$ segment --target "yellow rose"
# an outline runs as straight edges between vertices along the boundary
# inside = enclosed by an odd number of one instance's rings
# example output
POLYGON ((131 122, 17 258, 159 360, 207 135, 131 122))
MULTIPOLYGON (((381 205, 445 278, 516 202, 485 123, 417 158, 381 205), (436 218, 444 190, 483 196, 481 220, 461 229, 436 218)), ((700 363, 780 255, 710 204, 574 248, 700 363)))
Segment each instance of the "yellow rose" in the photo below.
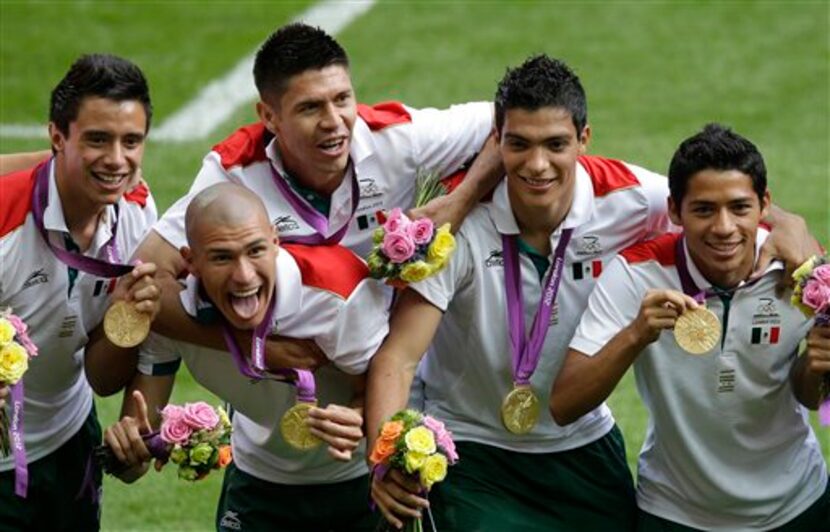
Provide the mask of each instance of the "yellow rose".
POLYGON ((3 346, 0 352, 0 380, 10 385, 15 384, 19 381, 28 368, 28 353, 21 345, 13 341, 3 346))
POLYGON ((419 471, 422 485, 429 490, 434 483, 443 481, 446 478, 448 463, 446 458, 443 454, 437 453, 426 458, 419 471))
POLYGON ((406 470, 409 474, 419 470, 423 465, 427 457, 423 454, 418 452, 413 451, 409 451, 404 455, 405 465, 406 470))
POLYGON ((792 276, 796 283, 800 283, 809 276, 814 268, 815 264, 818 260, 816 256, 813 256, 800 265, 793 273, 792 276))
POLYGON ((427 251, 427 259, 437 268, 442 267, 447 261, 455 249, 455 240, 450 231, 450 224, 446 223, 438 229, 434 238, 427 251))
POLYGON ((4 318, 0 318, 0 346, 4 346, 13 340, 16 333, 16 331, 12 325, 8 320, 4 318))
POLYGON ((415 282, 423 280, 432 273, 432 267, 427 263, 421 260, 404 265, 401 270, 400 277, 404 282, 415 282))
POLYGON ((413 451, 427 455, 434 453, 436 450, 436 445, 433 433, 427 428, 423 426, 419 426, 410 430, 405 436, 405 442, 408 450, 413 451))

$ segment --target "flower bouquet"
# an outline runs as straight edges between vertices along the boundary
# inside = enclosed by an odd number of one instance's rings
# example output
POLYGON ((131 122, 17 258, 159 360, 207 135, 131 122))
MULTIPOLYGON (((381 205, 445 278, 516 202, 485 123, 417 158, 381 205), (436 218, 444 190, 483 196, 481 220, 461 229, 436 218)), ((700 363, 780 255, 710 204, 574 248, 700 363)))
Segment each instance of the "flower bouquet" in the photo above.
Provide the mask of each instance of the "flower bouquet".
MULTIPOLYGON (((190 481, 200 480, 213 470, 225 467, 232 461, 230 438, 232 430, 231 423, 225 411, 221 406, 214 408, 202 401, 194 403, 187 403, 183 406, 167 405, 161 412, 162 420, 160 430, 146 435, 143 438, 148 449, 153 457, 163 462, 168 460, 179 466, 178 473, 179 478, 190 481)), ((109 447, 104 445, 95 450, 103 470, 111 474, 119 474, 125 470, 125 465, 119 462, 109 447)))
MULTIPOLYGON (((806 316, 811 317, 815 316, 815 324, 819 326, 830 326, 830 263, 827 256, 813 256, 792 273, 795 285, 791 300, 792 304, 801 310, 806 316)), ((821 394, 822 400, 819 410, 819 419, 822 425, 830 425, 830 375, 825 375, 822 384, 821 394)))
MULTIPOLYGON (((11 313, 10 309, 0 310, 0 384, 15 387, 28 369, 29 358, 37 356, 38 350, 27 334, 28 327, 19 317, 11 313)), ((0 408, 0 456, 4 457, 10 454, 9 418, 5 408, 0 408)), ((22 407, 22 396, 18 400, 12 397, 12 404, 20 402, 22 407)))
MULTIPOLYGON (((436 228, 434 222, 428 218, 412 220, 404 214, 400 208, 393 208, 382 224, 373 234, 373 247, 367 258, 367 262, 372 278, 385 279, 387 283, 397 288, 405 287, 408 283, 422 280, 443 269, 455 249, 455 241, 448 223, 436 228)), ((416 208, 424 205, 433 199, 446 193, 445 187, 435 173, 419 173, 416 179, 416 208)))
MULTIPOLYGON (((376 441, 369 458, 374 475, 385 476, 390 469, 395 469, 409 476, 416 478, 426 493, 435 483, 443 481, 446 477, 448 466, 457 463, 458 457, 452 436, 441 421, 411 409, 407 409, 397 413, 381 426, 379 437, 376 441)), ((421 532, 424 528, 420 519, 413 519, 406 522, 404 530, 421 532)))

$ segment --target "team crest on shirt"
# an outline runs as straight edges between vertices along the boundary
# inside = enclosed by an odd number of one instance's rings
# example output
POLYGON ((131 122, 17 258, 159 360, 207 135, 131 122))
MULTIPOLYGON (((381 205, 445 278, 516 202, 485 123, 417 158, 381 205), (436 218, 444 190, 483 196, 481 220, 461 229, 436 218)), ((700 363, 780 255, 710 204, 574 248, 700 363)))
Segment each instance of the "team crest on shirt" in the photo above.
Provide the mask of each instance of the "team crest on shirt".
POLYGON ((48 281, 48 276, 46 272, 41 268, 31 273, 27 278, 22 287, 22 289, 26 289, 37 285, 47 283, 48 281))
POLYGON ((496 250, 491 250, 489 255, 484 262, 485 266, 489 268, 494 267, 503 267, 504 263, 503 258, 503 251, 500 249, 494 249, 496 250))
POLYGON ((301 229, 298 223, 291 215, 286 215, 275 218, 272 222, 273 226, 280 232, 288 232, 297 230, 301 229))
POLYGON ((227 510, 221 519, 219 525, 220 529, 241 530, 242 528, 241 520, 239 518, 239 513, 231 510, 227 510))
POLYGON ((763 297, 758 299, 756 307, 752 317, 752 324, 750 334, 750 343, 757 345, 773 345, 779 342, 781 330, 781 317, 776 307, 775 300, 769 297, 763 297))
POLYGON ((580 237, 576 244, 575 255, 583 257, 592 257, 602 254, 603 250, 599 237, 595 235, 585 235, 580 237))

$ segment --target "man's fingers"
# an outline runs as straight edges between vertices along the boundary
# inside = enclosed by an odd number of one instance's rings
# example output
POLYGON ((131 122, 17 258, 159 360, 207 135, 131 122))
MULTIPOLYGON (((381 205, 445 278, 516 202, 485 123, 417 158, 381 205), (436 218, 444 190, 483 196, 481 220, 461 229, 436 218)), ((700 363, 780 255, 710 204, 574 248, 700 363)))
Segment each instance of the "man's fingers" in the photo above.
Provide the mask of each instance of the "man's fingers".
POLYGON ((348 450, 343 450, 336 448, 332 446, 328 446, 327 450, 329 455, 335 460, 343 462, 349 462, 352 458, 352 451, 348 450))
POLYGON ((309 419, 323 421, 328 420, 338 425, 355 426, 362 426, 363 422, 363 418, 355 409, 335 404, 331 404, 324 408, 313 408, 309 410, 309 419))
POLYGON ((149 419, 147 403, 141 391, 135 389, 132 394, 132 399, 135 403, 138 415, 139 427, 142 433, 146 434, 152 432, 152 427, 149 419))
POLYGON ((362 433, 359 429, 355 432, 341 436, 309 426, 309 432, 331 446, 341 450, 351 451, 357 448, 362 438, 362 433))
POLYGON ((114 426, 107 428, 104 433, 104 441, 111 449, 118 460, 123 463, 129 462, 118 437, 114 433, 115 428, 117 425, 114 426))

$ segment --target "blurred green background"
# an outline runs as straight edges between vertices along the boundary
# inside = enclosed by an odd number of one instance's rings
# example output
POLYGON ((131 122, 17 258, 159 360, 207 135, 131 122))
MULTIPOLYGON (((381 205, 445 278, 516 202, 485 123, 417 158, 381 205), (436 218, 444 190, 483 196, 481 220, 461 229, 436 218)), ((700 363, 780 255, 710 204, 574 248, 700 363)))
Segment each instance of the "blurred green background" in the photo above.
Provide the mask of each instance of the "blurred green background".
MULTIPOLYGON (((516 65, 530 54, 544 52, 567 61, 581 77, 589 96, 589 118, 593 132, 592 153, 618 158, 664 173, 676 145, 710 120, 727 124, 756 142, 766 159, 774 202, 806 217, 814 234, 827 246, 830 242, 830 4, 824 1, 756 2, 514 2, 381 1, 337 36, 352 60, 352 75, 359 99, 367 104, 396 98, 414 106, 444 106, 458 101, 490 99, 507 65, 516 65)), ((104 51, 126 56, 141 66, 151 82, 155 127, 196 95, 207 82, 222 76, 276 28, 300 15, 312 2, 215 1, 33 2, 1 1, 0 6, 0 124, 46 124, 49 92, 79 53, 104 51)), ((195 484, 178 481, 172 469, 150 474, 130 487, 108 478, 104 485, 103 530, 211 530, 221 474, 195 484)), ((149 141, 143 168, 161 212, 186 190, 210 147, 238 126, 255 120, 253 101, 201 141, 173 143, 149 141)), ((641 444, 647 419, 629 374, 612 397, 611 406, 626 438, 632 469, 641 444)), ((49 148, 44 139, 0 138, 0 153, 49 148)), ((176 402, 208 397, 187 375, 180 375, 173 398, 176 402)), ((102 426, 115 421, 121 400, 113 398, 98 401, 102 426)), ((828 428, 818 431, 826 456, 830 456, 828 428)))

